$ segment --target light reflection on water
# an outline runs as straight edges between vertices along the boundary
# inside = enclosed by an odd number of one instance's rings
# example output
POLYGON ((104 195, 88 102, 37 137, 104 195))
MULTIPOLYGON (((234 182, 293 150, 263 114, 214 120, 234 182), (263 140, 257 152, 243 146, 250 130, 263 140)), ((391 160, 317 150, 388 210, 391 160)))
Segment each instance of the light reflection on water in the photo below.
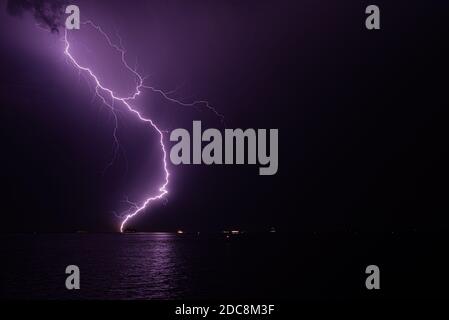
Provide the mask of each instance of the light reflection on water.
MULTIPOLYGON (((170 299, 182 296, 183 279, 186 280, 184 260, 179 256, 177 248, 179 240, 175 234, 163 233, 138 233, 134 234, 116 235, 103 245, 111 246, 101 254, 105 259, 105 266, 91 268, 98 271, 87 274, 91 282, 102 288, 109 288, 107 296, 129 299, 170 299)), ((88 292, 96 292, 95 288, 90 287, 88 292)), ((93 294, 92 298, 97 297, 93 294)))
POLYGON ((239 295, 253 297, 258 294, 268 294, 257 287, 261 285, 266 286, 272 272, 266 268, 273 265, 274 260, 267 256, 270 250, 259 242, 244 246, 244 242, 232 243, 222 238, 206 238, 193 235, 166 233, 135 233, 131 234, 53 234, 31 235, 3 235, 1 240, 3 245, 2 254, 8 258, 1 266, 1 298, 58 299, 165 299, 234 297, 239 295), (71 264, 79 266, 81 274, 81 289, 69 291, 65 287, 65 267, 71 264))
MULTIPOLYGON (((159 298, 175 298, 179 291, 179 287, 180 273, 182 269, 182 262, 175 249, 175 235, 171 234, 157 233, 159 234, 152 234, 150 239, 147 234, 138 234, 126 237, 126 241, 119 246, 117 261, 118 268, 120 272, 121 283, 126 283, 128 293, 132 296, 159 298)), ((123 290, 123 288, 119 288, 118 291, 123 290)))

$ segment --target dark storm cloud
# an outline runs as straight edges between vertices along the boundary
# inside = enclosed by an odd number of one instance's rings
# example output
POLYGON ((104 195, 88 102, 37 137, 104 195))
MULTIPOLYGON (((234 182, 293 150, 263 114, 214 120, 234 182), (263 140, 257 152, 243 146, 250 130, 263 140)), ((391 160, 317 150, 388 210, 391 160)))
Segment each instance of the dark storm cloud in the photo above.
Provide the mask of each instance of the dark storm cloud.
POLYGON ((59 32, 59 28, 63 25, 63 17, 66 1, 64 0, 8 0, 7 7, 8 13, 14 16, 22 16, 24 12, 30 12, 42 27, 43 26, 54 32, 59 32))

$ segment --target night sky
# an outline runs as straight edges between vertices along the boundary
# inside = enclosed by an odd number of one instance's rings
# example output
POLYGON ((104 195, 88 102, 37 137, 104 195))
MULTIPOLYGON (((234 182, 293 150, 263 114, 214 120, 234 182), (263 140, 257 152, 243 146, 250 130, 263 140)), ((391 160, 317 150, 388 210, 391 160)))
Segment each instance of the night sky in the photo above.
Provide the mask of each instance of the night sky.
MULTIPOLYGON (((448 169, 448 43, 448 5, 441 1, 375 1, 381 9, 381 31, 367 31, 364 10, 372 1, 269 1, 200 0, 196 1, 72 1, 80 6, 82 20, 90 19, 113 35, 119 34, 127 51, 127 61, 145 75, 150 85, 168 91, 177 89, 173 96, 183 101, 207 100, 226 117, 226 128, 279 128, 279 170, 275 176, 258 176, 258 166, 170 166, 171 176, 168 196, 129 224, 133 229, 150 231, 169 230, 213 231, 231 228, 266 230, 273 226, 280 231, 356 231, 447 230, 449 226, 447 193, 448 169)), ((114 120, 110 111, 94 95, 92 83, 66 60, 61 32, 36 27, 38 20, 26 11, 18 16, 7 11, 7 1, 0 1, 0 108, 2 232, 27 231, 116 231, 121 220, 116 216, 127 207, 126 199, 142 201, 145 195, 155 191, 163 179, 157 135, 125 112, 119 112, 118 134, 122 148, 112 166, 114 120)), ((153 119, 166 131, 182 127, 191 130, 192 120, 201 120, 205 127, 224 127, 207 108, 189 108, 170 103, 157 94, 146 91, 138 100, 139 110, 153 119)), ((106 49, 97 38, 83 27, 74 37, 80 55, 103 75, 109 85, 126 95, 135 80, 123 75, 117 55, 106 49)))

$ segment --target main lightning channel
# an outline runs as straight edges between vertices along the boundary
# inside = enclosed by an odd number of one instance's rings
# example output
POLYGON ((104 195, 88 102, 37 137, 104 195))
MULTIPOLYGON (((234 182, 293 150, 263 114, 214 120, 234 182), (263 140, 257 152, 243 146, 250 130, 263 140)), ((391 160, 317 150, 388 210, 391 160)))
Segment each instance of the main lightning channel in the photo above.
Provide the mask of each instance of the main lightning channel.
MULTIPOLYGON (((110 47, 120 52, 122 64, 136 77, 136 87, 133 94, 127 97, 121 97, 116 94, 110 89, 104 86, 99 79, 90 68, 80 65, 70 52, 71 47, 68 38, 68 31, 65 29, 63 42, 64 40, 65 46, 64 53, 75 67, 81 72, 87 73, 95 83, 95 94, 112 110, 117 126, 117 118, 114 112, 114 102, 120 103, 124 105, 128 111, 135 115, 139 120, 149 124, 156 131, 159 136, 159 141, 163 156, 162 159, 164 174, 164 182, 159 188, 159 192, 149 197, 140 205, 134 204, 133 210, 127 211, 130 213, 125 214, 120 226, 120 232, 123 232, 125 227, 129 220, 136 216, 146 209, 153 202, 163 198, 168 192, 167 187, 169 183, 170 174, 167 163, 167 149, 164 143, 164 132, 154 123, 152 119, 144 117, 141 113, 132 106, 131 101, 135 100, 141 93, 141 89, 148 89, 155 93, 159 94, 168 101, 183 106, 190 107, 194 107, 198 105, 203 105, 214 113, 224 124, 224 117, 219 113, 206 101, 197 101, 190 103, 185 103, 171 97, 162 90, 144 84, 144 77, 139 74, 136 70, 130 67, 125 58, 126 52, 122 45, 120 40, 120 46, 113 43, 109 37, 102 29, 91 21, 87 21, 82 23, 91 27, 100 33, 106 40, 110 47), (100 92, 101 91, 109 96, 112 101, 112 105, 108 103, 105 98, 100 92)), ((118 140, 116 136, 116 127, 114 133, 115 142, 118 144, 118 140)))

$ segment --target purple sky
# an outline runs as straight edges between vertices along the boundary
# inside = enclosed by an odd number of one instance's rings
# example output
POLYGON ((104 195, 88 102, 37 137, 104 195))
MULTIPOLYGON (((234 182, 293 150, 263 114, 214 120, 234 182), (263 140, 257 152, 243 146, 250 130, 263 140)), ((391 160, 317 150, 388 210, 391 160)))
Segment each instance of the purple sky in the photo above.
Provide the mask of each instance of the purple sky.
MULTIPOLYGON (((121 34, 130 65, 136 64, 140 73, 148 76, 148 84, 167 91, 177 89, 175 97, 187 102, 205 98, 224 115, 229 128, 279 128, 279 171, 275 176, 263 178, 257 175, 257 166, 171 167, 173 174, 169 197, 135 222, 147 230, 175 229, 181 227, 196 229, 220 229, 236 226, 265 229, 272 225, 296 229, 373 228, 394 225, 421 225, 420 214, 411 216, 407 213, 431 203, 438 207, 434 197, 442 191, 423 188, 431 183, 430 172, 416 178, 409 173, 424 164, 439 171, 426 155, 443 146, 441 126, 434 124, 445 117, 434 117, 440 110, 439 88, 445 83, 428 80, 437 78, 432 72, 443 73, 444 42, 438 32, 443 30, 448 20, 434 12, 445 13, 443 0, 428 6, 419 1, 379 1, 385 13, 382 23, 385 32, 368 33, 364 26, 365 1, 229 1, 138 1, 79 1, 82 20, 91 19, 112 35, 121 34), (417 128, 425 128, 426 139, 417 139, 417 128), (370 215, 374 212, 382 215, 374 225, 370 215)), ((27 229, 54 230, 115 230, 119 221, 113 214, 124 209, 126 197, 139 201, 161 182, 160 152, 155 134, 124 113, 120 113, 119 136, 123 149, 113 167, 103 173, 113 154, 113 118, 107 108, 93 98, 93 85, 77 73, 64 56, 60 35, 37 28, 35 19, 26 13, 19 19, 0 9, 1 89, 4 151, 8 156, 3 159, 8 190, 4 201, 18 206, 7 218, 12 229, 27 220, 27 229)), ((125 94, 132 84, 119 66, 116 55, 85 29, 73 35, 73 44, 80 58, 97 69, 104 81, 125 94)), ((183 108, 166 101, 159 95, 146 92, 138 101, 139 109, 167 130, 181 127, 190 128, 192 120, 202 120, 204 126, 219 127, 219 121, 208 110, 183 108)))

